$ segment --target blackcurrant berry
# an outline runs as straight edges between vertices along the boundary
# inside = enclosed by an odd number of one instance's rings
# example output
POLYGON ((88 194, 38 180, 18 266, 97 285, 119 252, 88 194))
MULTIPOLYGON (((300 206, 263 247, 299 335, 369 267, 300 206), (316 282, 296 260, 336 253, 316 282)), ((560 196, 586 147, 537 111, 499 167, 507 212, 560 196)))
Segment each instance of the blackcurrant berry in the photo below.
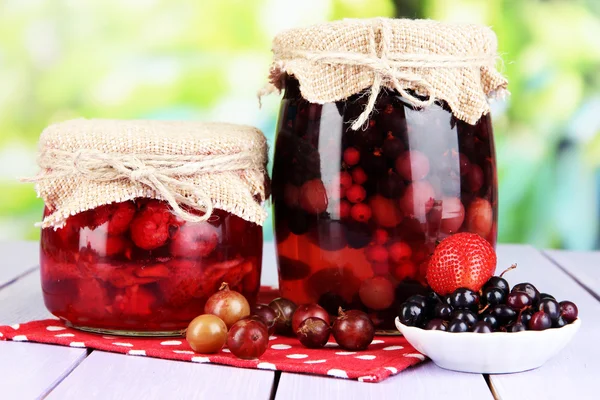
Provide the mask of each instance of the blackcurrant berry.
POLYGON ((562 317, 564 318, 567 323, 571 323, 577 319, 578 315, 578 309, 574 302, 568 301, 563 301, 561 302, 560 303, 560 312, 562 317))
POLYGON ((506 325, 512 322, 516 319, 517 315, 516 311, 504 304, 500 304, 490 308, 488 312, 496 317, 500 325, 506 325))
POLYGON ((458 319, 466 323, 470 327, 477 323, 477 316, 472 311, 463 309, 458 309, 460 310, 455 310, 452 314, 452 320, 458 319))
POLYGON ((520 291, 512 291, 507 297, 506 302, 508 306, 515 310, 521 310, 528 307, 532 306, 533 300, 526 292, 520 291))
POLYGON ((427 330, 435 330, 446 331, 447 329, 447 322, 444 321, 440 319, 433 319, 426 323, 425 328, 427 330))
POLYGON ((400 310, 399 319, 402 324, 409 326, 420 326, 424 320, 424 308, 419 304, 411 302, 407 302, 400 305, 400 310))
POLYGON ((553 322, 552 327, 555 328, 560 328, 568 324, 566 320, 561 316, 554 321, 553 322))
POLYGON ((556 321, 560 316, 560 306, 557 301, 552 299, 548 298, 541 300, 538 307, 539 311, 543 311, 550 317, 552 321, 556 321))
POLYGON ((511 292, 516 292, 518 291, 525 292, 532 298, 533 302, 533 306, 537 306, 539 302, 540 298, 540 294, 536 287, 529 283, 521 283, 516 285, 512 288, 511 292))
POLYGON ((448 328, 448 331, 451 332, 457 333, 466 332, 468 331, 469 327, 464 321, 457 319, 450 321, 448 328))
POLYGON ((529 323, 528 328, 531 330, 541 331, 552 327, 552 321, 549 315, 542 311, 537 311, 539 312, 534 313, 529 323))
POLYGON ((501 290, 507 294, 510 290, 509 284, 508 283, 504 278, 497 276, 492 276, 484 285, 484 289, 492 288, 496 288, 501 290))
POLYGON ((488 305, 492 306, 503 303, 506 297, 506 292, 501 289, 497 288, 488 288, 483 290, 482 302, 484 305, 488 305))
POLYGON ((526 330, 526 326, 519 322, 516 322, 513 324, 508 325, 507 330, 509 332, 519 332, 524 331, 526 330))
POLYGON ((482 321, 478 321, 472 328, 472 332, 477 333, 489 333, 493 332, 493 330, 492 325, 488 322, 482 321))
POLYGON ((450 296, 451 301, 452 305, 455 309, 469 309, 475 311, 478 309, 479 303, 480 301, 478 293, 469 289, 463 288, 459 288, 454 291, 450 296))
POLYGON ((453 313, 453 309, 452 307, 448 305, 443 303, 440 303, 435 306, 433 314, 435 318, 437 318, 448 321, 451 319, 452 311, 453 313))
POLYGON ((497 318, 493 315, 489 314, 485 314, 481 319, 481 321, 489 323, 492 327, 493 329, 497 329, 499 327, 499 323, 497 318))

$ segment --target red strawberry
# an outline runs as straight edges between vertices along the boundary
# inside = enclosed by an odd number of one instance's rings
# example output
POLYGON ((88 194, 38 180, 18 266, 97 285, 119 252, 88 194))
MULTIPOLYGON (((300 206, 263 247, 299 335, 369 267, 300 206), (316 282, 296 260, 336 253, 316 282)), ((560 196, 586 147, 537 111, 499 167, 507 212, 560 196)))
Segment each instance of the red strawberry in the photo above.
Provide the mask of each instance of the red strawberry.
POLYGON ((124 292, 115 296, 115 300, 113 304, 113 312, 118 315, 129 317, 142 317, 152 315, 152 307, 156 300, 155 296, 149 290, 136 285, 125 288, 124 292))
POLYGON ((193 258, 206 257, 211 254, 218 244, 219 239, 218 230, 206 221, 201 223, 188 223, 181 227, 174 235, 170 246, 170 250, 173 255, 178 257, 193 258))
POLYGON ((440 295, 446 295, 459 288, 467 288, 478 292, 484 284, 493 274, 496 267, 497 258, 493 246, 479 235, 470 233, 458 233, 443 240, 436 248, 429 262, 426 275, 426 280, 431 288, 440 295))
POLYGON ((131 237, 135 244, 139 247, 146 250, 152 250, 160 247, 166 243, 169 237, 169 223, 172 215, 170 209, 166 203, 155 200, 150 200, 137 214, 131 223, 131 237))
POLYGON ((131 200, 126 202, 109 204, 98 207, 92 211, 92 215, 91 219, 94 227, 98 227, 105 224, 107 225, 104 226, 110 235, 119 235, 127 231, 134 216, 137 209, 131 200))

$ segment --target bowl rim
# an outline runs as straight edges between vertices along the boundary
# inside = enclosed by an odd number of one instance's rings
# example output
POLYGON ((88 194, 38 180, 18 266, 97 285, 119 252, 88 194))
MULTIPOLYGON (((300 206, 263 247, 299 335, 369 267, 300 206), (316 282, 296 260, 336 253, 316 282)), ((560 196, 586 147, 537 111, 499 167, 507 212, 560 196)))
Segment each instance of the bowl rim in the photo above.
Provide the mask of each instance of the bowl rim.
POLYGON ((423 332, 422 334, 438 335, 443 334, 452 334, 453 336, 458 334, 465 335, 474 335, 477 337, 495 337, 509 335, 513 338, 516 334, 521 336, 528 335, 543 334, 547 332, 557 332, 567 330, 569 329, 576 330, 581 326, 581 320, 579 317, 571 323, 559 328, 551 328, 541 331, 528 330, 519 332, 493 332, 484 334, 473 332, 450 332, 438 330, 428 330, 413 326, 408 326, 403 324, 399 321, 399 317, 395 317, 396 328, 403 334, 403 332, 397 327, 399 325, 408 330, 423 332))

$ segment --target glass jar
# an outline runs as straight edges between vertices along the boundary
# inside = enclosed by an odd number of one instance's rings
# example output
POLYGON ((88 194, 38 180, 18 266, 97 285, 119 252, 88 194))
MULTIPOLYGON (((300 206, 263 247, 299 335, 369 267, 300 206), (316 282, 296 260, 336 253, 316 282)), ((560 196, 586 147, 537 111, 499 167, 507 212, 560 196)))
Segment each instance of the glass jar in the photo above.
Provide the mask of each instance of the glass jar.
POLYGON ((339 307, 366 310, 380 331, 393 328, 396 306, 409 296, 427 290, 425 276, 428 260, 437 243, 449 235, 465 231, 478 233, 495 246, 497 231, 497 178, 490 114, 482 116, 474 126, 455 118, 445 102, 438 102, 425 108, 415 108, 394 91, 384 90, 378 95, 374 113, 362 129, 352 130, 350 126, 363 111, 368 100, 368 93, 359 93, 337 103, 313 104, 302 98, 296 79, 287 77, 277 130, 272 185, 280 287, 281 295, 299 303, 319 303, 334 315, 339 307))
MULTIPOLYGON (((174 215, 168 204, 162 201, 140 198, 135 200, 101 206, 69 217, 64 227, 58 229, 46 228, 41 231, 41 270, 44 301, 49 311, 70 325, 79 329, 97 332, 132 335, 180 335, 193 318, 203 313, 205 301, 226 281, 233 290, 241 292, 250 302, 255 302, 260 284, 262 249, 262 227, 223 210, 215 210, 207 222, 193 223, 183 221, 174 215)), ((46 208, 44 217, 51 213, 46 208)))

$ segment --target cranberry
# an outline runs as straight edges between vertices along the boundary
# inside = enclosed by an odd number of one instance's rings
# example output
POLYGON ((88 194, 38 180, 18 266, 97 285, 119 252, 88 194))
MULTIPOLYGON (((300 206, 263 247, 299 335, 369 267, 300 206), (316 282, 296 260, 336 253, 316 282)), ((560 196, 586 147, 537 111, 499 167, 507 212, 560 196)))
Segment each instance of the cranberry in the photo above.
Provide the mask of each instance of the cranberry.
POLYGON ((455 233, 459 230, 463 223, 465 215, 465 213, 463 205, 459 198, 455 197, 444 197, 442 200, 442 212, 440 228, 441 231, 448 234, 455 233))
POLYGON ((374 337, 375 331, 374 325, 366 313, 356 310, 351 310, 346 312, 340 311, 339 315, 334 323, 332 329, 333 336, 340 347, 347 350, 353 351, 366 349, 372 341, 374 337))
POLYGON ((353 166, 359 163, 360 159, 360 151, 353 147, 350 147, 346 149, 345 150, 343 154, 343 159, 345 163, 349 166, 353 166))
POLYGON ((349 217, 351 212, 352 206, 349 202, 345 200, 341 200, 339 206, 339 218, 344 219, 349 217))
POLYGON ((274 333, 275 329, 275 323, 277 318, 277 314, 275 312, 271 307, 266 304, 257 304, 251 308, 251 315, 260 318, 264 322, 268 329, 270 335, 274 333))
POLYGON ((385 262, 372 262, 371 264, 371 268, 375 276, 387 276, 389 273, 389 263, 385 262))
POLYGON ((415 150, 411 150, 403 153, 396 159, 395 164, 396 172, 403 178, 410 181, 417 181, 423 179, 428 175, 430 167, 429 165, 429 161, 426 155, 419 151, 415 150))
POLYGON ((340 186, 346 190, 351 187, 353 183, 353 179, 352 175, 348 172, 346 171, 342 171, 339 178, 340 182, 340 186))
POLYGON ((304 183, 301 188, 299 202, 302 208, 307 212, 311 214, 319 214, 327 210, 328 200, 325 187, 320 179, 313 179, 304 183))
POLYGON ((291 320, 297 306, 290 300, 283 298, 277 298, 269 303, 269 307, 271 307, 275 312, 277 316, 275 323, 275 330, 276 332, 284 335, 288 335, 292 333, 291 325, 291 320))
POLYGON ((294 208, 299 205, 300 187, 288 183, 284 186, 284 190, 283 197, 285 204, 290 208, 294 208))
POLYGON ((376 229, 374 233, 374 240, 376 244, 383 245, 387 243, 389 239, 389 235, 387 231, 386 230, 379 228, 381 229, 376 229))
POLYGON ((246 319, 237 322, 232 326, 227 336, 227 346, 233 355, 239 358, 246 359, 255 359, 260 357, 266 350, 268 346, 269 335, 265 323, 250 319, 246 319))
POLYGON ((408 279, 415 279, 418 274, 418 269, 417 265, 413 262, 409 260, 402 262, 395 267, 393 273, 394 276, 397 280, 402 281, 408 279))
POLYGON ((476 233, 483 237, 487 237, 492 228, 493 222, 493 211, 490 202, 482 198, 475 198, 468 207, 465 221, 466 225, 466 230, 473 233, 476 233))
POLYGON ((391 306, 394 300, 394 287, 391 281, 387 278, 383 276, 378 276, 365 280, 361 285, 358 293, 363 304, 369 308, 375 310, 382 310, 391 306))
POLYGON ((248 302, 242 294, 236 291, 230 290, 227 283, 223 283, 219 291, 210 296, 205 304, 204 311, 207 314, 212 314, 217 316, 223 320, 227 326, 229 328, 235 323, 244 317, 250 315, 250 307, 248 302))
POLYGON ((477 164, 472 164, 469 172, 467 176, 467 181, 469 189, 473 192, 478 192, 483 185, 484 181, 484 175, 482 169, 477 164))
POLYGON ((371 210, 369 206, 363 203, 357 203, 359 204, 354 204, 351 209, 350 214, 354 220, 358 221, 359 222, 366 222, 370 220, 371 216, 371 210))
POLYGON ((365 252, 367 259, 373 262, 382 263, 387 262, 388 258, 388 252, 384 246, 380 245, 375 245, 367 248, 365 252))
POLYGON ((355 167, 351 172, 352 179, 355 184, 360 185, 364 184, 368 179, 368 177, 364 170, 360 167, 355 167))
POLYGON ((574 302, 568 301, 562 301, 559 303, 560 307, 560 314, 564 319, 567 323, 571 323, 577 319, 578 315, 578 309, 574 302))
POLYGON ((190 323, 186 331, 186 339, 190 346, 195 352, 202 353, 217 353, 223 346, 227 339, 227 328, 224 322, 217 316, 209 314, 204 314, 193 319, 190 323))
POLYGON ((427 181, 418 181, 410 184, 406 189, 404 194, 399 202, 400 207, 403 212, 408 215, 422 218, 430 211, 433 206, 435 195, 433 188, 427 181))
POLYGON ((402 261, 410 258, 412 254, 412 250, 410 246, 404 242, 396 241, 388 247, 390 260, 395 263, 399 263, 402 261))
POLYGON ((398 225, 402 219, 402 215, 397 205, 391 200, 379 195, 375 195, 370 198, 369 203, 372 212, 372 216, 376 224, 381 227, 388 228, 392 228, 398 225))
POLYGON ((321 348, 325 346, 330 337, 331 329, 328 322, 318 317, 309 317, 303 321, 295 332, 297 337, 301 343, 303 345, 308 348, 321 348))
POLYGON ((145 250, 152 250, 162 246, 166 243, 169 237, 169 222, 171 218, 171 211, 167 204, 156 200, 150 200, 142 210, 137 213, 131 224, 131 238, 137 246, 145 250))
POLYGON ((317 304, 304 304, 298 306, 294 312, 292 316, 292 328, 293 332, 297 332, 301 324, 308 318, 312 317, 319 318, 330 324, 329 313, 322 307, 317 304))
POLYGON ((349 188, 346 192, 346 196, 349 201, 353 203, 360 203, 364 201, 366 197, 366 190, 361 186, 357 184, 354 184, 353 186, 349 188))

